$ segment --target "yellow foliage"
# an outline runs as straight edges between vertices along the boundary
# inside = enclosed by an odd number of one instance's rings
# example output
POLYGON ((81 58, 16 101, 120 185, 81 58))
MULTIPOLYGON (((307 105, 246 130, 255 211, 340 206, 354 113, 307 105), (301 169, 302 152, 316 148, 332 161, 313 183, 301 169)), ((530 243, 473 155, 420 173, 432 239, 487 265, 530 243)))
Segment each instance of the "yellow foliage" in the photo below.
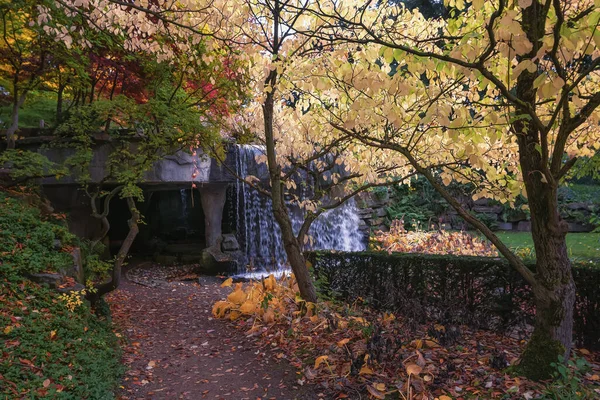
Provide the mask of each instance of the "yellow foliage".
MULTIPOLYGON (((253 317, 267 324, 277 322, 285 316, 289 316, 294 318, 301 317, 305 315, 310 317, 311 321, 318 322, 319 318, 316 314, 316 305, 297 300, 295 289, 297 285, 294 277, 284 277, 278 281, 272 274, 261 281, 251 282, 247 284, 237 283, 232 292, 228 295, 226 300, 216 302, 213 307, 213 315, 217 318, 227 318, 234 320, 242 316, 253 317)), ((221 285, 225 287, 231 286, 233 282, 228 279, 221 285)))
POLYGON ((241 305, 247 298, 247 294, 240 288, 236 287, 236 290, 227 296, 227 300, 232 303, 237 305, 241 305))
POLYGON ((249 299, 244 302, 241 306, 239 311, 243 314, 248 315, 255 313, 257 308, 257 303, 252 300, 249 299))
POLYGON ((225 280, 221 285, 221 287, 228 287, 232 286, 233 282, 233 279, 231 278, 229 278, 225 280))
POLYGON ((213 306, 212 313, 214 317, 219 318, 223 318, 228 311, 232 308, 232 304, 226 301, 217 301, 213 306))

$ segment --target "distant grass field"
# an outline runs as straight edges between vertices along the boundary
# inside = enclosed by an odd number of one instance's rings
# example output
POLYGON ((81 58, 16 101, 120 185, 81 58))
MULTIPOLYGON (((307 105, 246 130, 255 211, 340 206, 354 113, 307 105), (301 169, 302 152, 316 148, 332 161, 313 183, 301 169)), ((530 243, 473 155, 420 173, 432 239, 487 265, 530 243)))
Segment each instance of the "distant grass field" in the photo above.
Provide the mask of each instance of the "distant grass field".
MULTIPOLYGON (((576 261, 591 261, 600 264, 600 233, 569 233, 567 236, 567 244, 570 257, 576 261)), ((533 247, 533 240, 530 232, 503 232, 498 234, 499 238, 513 250, 518 250, 527 247, 533 247)))

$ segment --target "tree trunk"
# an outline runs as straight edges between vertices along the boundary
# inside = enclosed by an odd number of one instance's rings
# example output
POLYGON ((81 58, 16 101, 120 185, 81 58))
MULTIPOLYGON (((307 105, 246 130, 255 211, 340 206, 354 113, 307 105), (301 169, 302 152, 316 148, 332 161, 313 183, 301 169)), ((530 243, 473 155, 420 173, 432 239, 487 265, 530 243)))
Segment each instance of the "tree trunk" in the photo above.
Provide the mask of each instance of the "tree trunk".
POLYGON ((66 84, 59 83, 57 94, 56 116, 56 125, 60 124, 62 120, 63 108, 63 96, 66 85, 66 84))
POLYGON ((15 138, 15 134, 18 129, 19 119, 19 113, 20 109, 24 103, 26 98, 26 93, 25 91, 19 96, 15 88, 13 104, 11 116, 11 123, 6 131, 7 147, 9 149, 14 149, 16 144, 15 138))
POLYGON ((111 280, 105 283, 96 286, 94 293, 90 293, 87 298, 94 306, 102 296, 118 288, 120 284, 123 265, 131 247, 139 231, 138 223, 140 218, 140 215, 133 198, 128 197, 126 198, 131 217, 128 222, 129 226, 129 231, 119 250, 115 260, 111 275, 111 280))
MULTIPOLYGON (((281 175, 281 169, 277 163, 273 127, 274 99, 274 90, 271 90, 266 96, 263 106, 263 114, 265 129, 265 141, 267 153, 267 161, 271 183, 271 195, 273 206, 273 212, 276 220, 282 232, 282 238, 287 257, 299 287, 301 297, 305 300, 311 302, 317 302, 317 298, 316 291, 307 267, 305 258, 301 250, 301 246, 294 234, 288 210, 285 204, 282 188, 281 175)), ((272 70, 266 82, 273 87, 276 81, 277 72, 272 70)))
POLYGON ((572 347, 573 311, 575 299, 575 287, 566 242, 566 235, 568 231, 568 224, 560 217, 557 194, 558 184, 552 180, 545 182, 542 173, 544 166, 543 158, 532 143, 532 136, 524 135, 520 141, 521 164, 527 191, 531 217, 532 235, 536 256, 536 284, 533 289, 536 312, 534 332, 521 358, 520 366, 525 375, 534 379, 544 379, 551 376, 552 368, 549 364, 557 362, 560 355, 567 361, 572 347))
POLYGON ((297 239, 294 234, 287 210, 281 212, 281 208, 276 212, 274 208, 275 218, 279 225, 282 233, 282 238, 287 257, 296 279, 302 298, 307 301, 315 303, 317 300, 317 294, 307 267, 305 258, 297 239))

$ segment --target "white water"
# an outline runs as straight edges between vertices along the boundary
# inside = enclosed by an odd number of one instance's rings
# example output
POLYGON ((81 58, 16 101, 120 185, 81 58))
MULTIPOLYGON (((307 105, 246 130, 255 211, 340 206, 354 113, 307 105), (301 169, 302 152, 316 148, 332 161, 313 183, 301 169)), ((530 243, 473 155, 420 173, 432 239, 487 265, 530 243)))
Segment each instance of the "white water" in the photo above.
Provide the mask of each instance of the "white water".
MULTIPOLYGON (((285 270, 287 266, 286 257, 281 237, 281 232, 278 225, 274 219, 271 200, 246 184, 239 182, 237 187, 238 209, 237 225, 238 237, 247 256, 249 264, 247 270, 255 271, 254 275, 267 273, 271 270, 285 270)), ((355 202, 351 199, 338 208, 326 212, 319 216, 312 224, 308 235, 312 237, 312 242, 305 245, 305 249, 325 250, 360 251, 365 249, 364 237, 359 230, 359 219, 355 202)), ((238 158, 237 173, 244 178, 250 175, 263 179, 268 175, 266 165, 256 161, 257 156, 263 155, 264 149, 259 146, 238 146, 238 158)), ((303 215, 296 206, 290 213, 294 230, 297 234, 303 222, 303 215)))

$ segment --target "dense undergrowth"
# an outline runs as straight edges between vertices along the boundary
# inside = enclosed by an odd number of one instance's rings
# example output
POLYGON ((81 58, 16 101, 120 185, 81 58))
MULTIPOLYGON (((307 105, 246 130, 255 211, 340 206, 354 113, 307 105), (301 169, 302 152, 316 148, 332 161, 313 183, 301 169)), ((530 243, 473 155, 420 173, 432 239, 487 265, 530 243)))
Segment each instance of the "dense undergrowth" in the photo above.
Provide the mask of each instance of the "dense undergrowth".
POLYGON ((69 251, 74 239, 60 220, 60 216, 42 213, 36 205, 35 196, 0 192, 0 398, 15 399, 19 398, 36 399, 41 398, 64 399, 112 399, 122 370, 117 338, 112 331, 109 316, 97 309, 95 314, 85 302, 68 307, 64 299, 55 291, 27 280, 25 274, 47 271, 58 271, 69 266, 72 261, 69 251))

